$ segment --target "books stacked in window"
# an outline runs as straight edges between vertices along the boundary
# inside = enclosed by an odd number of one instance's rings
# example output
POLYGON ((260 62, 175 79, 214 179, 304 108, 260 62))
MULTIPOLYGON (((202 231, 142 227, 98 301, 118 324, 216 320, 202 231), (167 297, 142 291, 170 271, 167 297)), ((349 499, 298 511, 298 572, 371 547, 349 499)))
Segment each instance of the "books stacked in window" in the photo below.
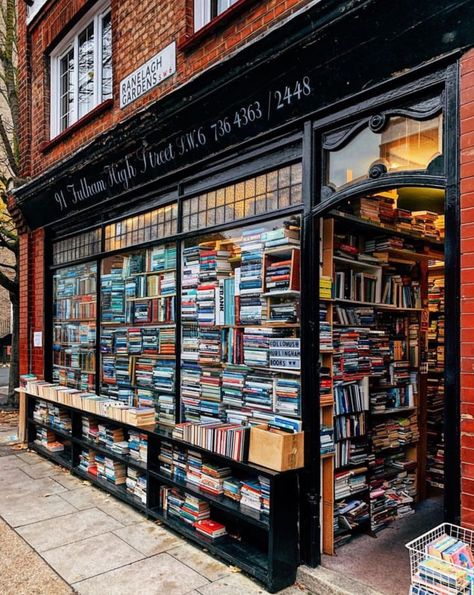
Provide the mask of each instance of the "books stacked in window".
POLYGON ((187 421, 194 421, 199 422, 200 418, 200 412, 199 407, 201 395, 201 368, 198 366, 191 366, 190 364, 186 364, 181 371, 181 401, 183 406, 184 418, 187 421))
POLYGON ((413 280, 410 276, 395 274, 384 276, 382 299, 382 303, 391 305, 402 308, 421 308, 421 289, 419 281, 413 280))
POLYGON ((124 464, 113 460, 112 459, 101 454, 96 453, 95 460, 97 467, 97 473, 98 477, 107 481, 115 485, 123 485, 126 481, 126 469, 124 464))
POLYGON ((295 301, 283 301, 279 302, 274 302, 270 303, 269 309, 270 315, 269 320, 270 322, 289 323, 296 323, 299 318, 299 303, 295 301))
POLYGON ((34 442, 44 448, 45 448, 51 452, 60 452, 64 451, 65 446, 62 442, 58 441, 56 435, 54 431, 46 428, 37 427, 36 432, 36 437, 34 442))
POLYGON ((320 453, 321 455, 333 453, 334 451, 334 431, 333 427, 322 425, 320 428, 320 453))
POLYGON ((182 330, 181 359, 184 365, 188 362, 197 363, 199 358, 199 346, 200 342, 199 337, 199 331, 198 327, 192 326, 185 326, 182 330))
MULTIPOLYGON (((407 249, 409 246, 405 244, 404 238, 392 236, 378 236, 373 238, 367 239, 365 241, 365 252, 369 254, 377 253, 373 255, 380 259, 379 253, 391 250, 398 250, 407 249)), ((381 256, 384 258, 384 255, 381 256)))
POLYGON ((262 320, 262 301, 260 296, 263 292, 263 252, 264 244, 262 240, 262 235, 263 231, 258 229, 247 230, 242 233, 240 279, 239 285, 240 305, 240 312, 239 317, 242 324, 260 324, 262 320))
POLYGON ((244 402, 243 397, 243 389, 245 385, 245 380, 248 369, 242 366, 229 366, 231 365, 225 367, 222 373, 222 403, 227 407, 225 408, 232 407, 238 408, 242 407, 244 402))
POLYGON ((280 228, 265 232, 262 237, 265 244, 265 248, 268 249, 276 248, 284 246, 299 246, 300 242, 300 228, 285 226, 280 228))
POLYGON ((247 455, 249 432, 249 428, 244 427, 231 424, 226 424, 217 422, 212 424, 200 424, 185 422, 186 423, 177 424, 173 430, 173 437, 211 451, 228 457, 238 461, 243 461, 247 455))
POLYGON ((347 382, 360 379, 369 374, 371 370, 370 349, 370 343, 366 329, 354 327, 350 327, 345 329, 334 328, 333 333, 334 354, 333 361, 333 370, 335 379, 347 382))
POLYGON ((155 403, 156 409, 156 421, 160 424, 168 426, 174 426, 175 422, 175 401, 173 396, 166 394, 160 394, 157 399, 157 402, 155 403))
POLYGON ((85 472, 90 474, 96 476, 98 472, 96 462, 96 456, 97 456, 95 452, 91 450, 82 450, 79 459, 79 468, 85 472))
POLYGON ((354 206, 353 211, 354 215, 362 219, 372 222, 376 223, 380 223, 379 210, 379 196, 368 196, 360 198, 354 206))
POLYGON ((146 505, 147 483, 146 474, 135 469, 131 467, 127 467, 127 472, 126 479, 125 483, 127 492, 136 498, 144 505, 146 505))
POLYGON ((412 230, 423 235, 428 238, 435 239, 439 238, 439 233, 435 223, 438 219, 438 215, 436 212, 424 211, 411 211, 412 221, 412 230))
POLYGON ((272 375, 263 372, 259 373, 249 372, 245 379, 245 382, 243 391, 244 405, 251 409, 255 413, 256 411, 272 413, 273 409, 274 383, 274 379, 272 375))
POLYGON ((376 321, 375 312, 374 308, 366 307, 348 308, 335 305, 335 322, 342 325, 361 326, 374 326, 376 321))
POLYGON ((150 272, 161 272, 176 268, 176 258, 177 254, 175 245, 163 245, 154 247, 148 251, 148 262, 147 267, 150 272))
POLYGON ((205 329, 200 328, 198 334, 198 361, 200 365, 220 364, 222 360, 222 345, 223 331, 215 328, 205 329))
POLYGON ((367 479, 367 467, 360 467, 352 469, 338 472, 335 473, 335 480, 334 484, 335 488, 335 499, 339 500, 364 491, 368 488, 367 479))
POLYGON ((147 434, 141 433, 134 430, 129 430, 128 443, 129 453, 131 458, 137 461, 146 462, 147 460, 148 447, 148 443, 147 434))
POLYGON ((332 278, 328 276, 320 275, 319 282, 319 297, 322 299, 332 299, 332 278))
POLYGON ((275 385, 276 411, 282 415, 299 417, 301 413, 301 386, 299 378, 289 378, 279 377, 275 379, 275 385))

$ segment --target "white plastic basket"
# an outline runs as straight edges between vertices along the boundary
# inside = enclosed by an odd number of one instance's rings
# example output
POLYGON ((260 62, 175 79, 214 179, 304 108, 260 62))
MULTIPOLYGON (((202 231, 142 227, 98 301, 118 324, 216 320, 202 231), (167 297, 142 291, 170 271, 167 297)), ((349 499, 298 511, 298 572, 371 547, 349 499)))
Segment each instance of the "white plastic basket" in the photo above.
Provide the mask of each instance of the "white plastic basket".
POLYGON ((474 595, 474 569, 468 570, 463 566, 444 561, 453 571, 458 571, 459 580, 455 580, 449 584, 443 574, 419 565, 429 560, 439 560, 439 558, 428 554, 428 546, 444 535, 450 536, 462 541, 470 546, 474 553, 474 531, 448 523, 443 523, 406 544, 410 557, 411 582, 413 586, 410 592, 422 595, 450 595, 467 594, 474 595))

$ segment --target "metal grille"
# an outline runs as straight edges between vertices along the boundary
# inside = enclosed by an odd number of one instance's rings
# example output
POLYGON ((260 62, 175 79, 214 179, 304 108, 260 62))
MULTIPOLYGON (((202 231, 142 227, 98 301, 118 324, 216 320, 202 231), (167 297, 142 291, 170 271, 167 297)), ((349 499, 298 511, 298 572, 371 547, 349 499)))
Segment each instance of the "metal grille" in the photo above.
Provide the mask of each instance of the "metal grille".
POLYGON ((105 250, 108 251, 120 249, 171 236, 177 234, 177 203, 172 204, 107 225, 105 229, 105 250))
POLYGON ((215 190, 188 199, 183 202, 183 231, 190 231, 235 221, 250 217, 280 210, 295 205, 301 204, 302 200, 301 180, 302 176, 302 168, 301 163, 297 163, 215 190))
POLYGON ((76 260, 93 256, 100 252, 101 229, 99 228, 91 231, 86 232, 58 241, 53 244, 53 264, 55 265, 68 263, 76 260))

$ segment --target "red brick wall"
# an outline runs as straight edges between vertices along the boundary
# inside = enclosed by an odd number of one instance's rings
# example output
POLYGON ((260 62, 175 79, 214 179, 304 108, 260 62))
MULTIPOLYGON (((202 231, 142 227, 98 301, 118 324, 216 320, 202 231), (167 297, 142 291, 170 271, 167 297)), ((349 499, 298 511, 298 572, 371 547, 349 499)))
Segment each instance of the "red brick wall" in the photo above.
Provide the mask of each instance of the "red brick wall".
POLYGON ((44 268, 44 230, 40 229, 32 233, 24 233, 20 235, 20 253, 19 257, 20 267, 20 310, 19 333, 19 354, 20 374, 32 373, 44 378, 44 351, 42 347, 33 347, 33 332, 38 331, 44 332, 44 313, 45 309, 44 294, 45 273, 44 268))
POLYGON ((474 51, 470 51, 461 60, 461 105, 460 109, 461 145, 461 306, 461 456, 462 478, 461 512, 462 524, 474 530, 474 51))
POLYGON ((23 161, 22 168, 24 176, 35 176, 91 139, 178 86, 243 45, 304 4, 304 0, 269 0, 251 1, 220 28, 191 48, 177 50, 177 74, 123 110, 119 108, 118 92, 120 80, 172 41, 184 40, 192 27, 192 0, 140 0, 112 0, 114 96, 114 102, 111 108, 82 126, 61 142, 45 151, 43 144, 49 140, 49 111, 47 53, 55 45, 71 19, 92 3, 81 0, 58 0, 47 5, 43 17, 27 31, 25 24, 26 12, 26 2, 19 2, 19 37, 20 103, 22 109, 21 152, 23 161), (28 58, 28 47, 31 53, 28 58))

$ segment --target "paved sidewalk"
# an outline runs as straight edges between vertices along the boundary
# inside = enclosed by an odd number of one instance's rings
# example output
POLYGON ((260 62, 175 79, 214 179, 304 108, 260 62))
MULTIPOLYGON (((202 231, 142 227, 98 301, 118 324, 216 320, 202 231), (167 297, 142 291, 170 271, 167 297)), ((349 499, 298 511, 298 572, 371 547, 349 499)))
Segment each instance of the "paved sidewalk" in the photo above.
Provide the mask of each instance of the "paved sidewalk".
MULTIPOLYGON (((0 515, 17 534, 27 543, 78 593, 109 595, 138 592, 142 595, 180 595, 184 594, 219 595, 238 595, 267 592, 236 569, 224 564, 191 545, 163 527, 149 520, 135 510, 32 452, 11 450, 9 455, 3 449, 0 453, 0 515)), ((37 590, 15 588, 11 593, 44 593, 50 595, 57 592, 37 584, 37 590)), ((287 595, 303 595, 305 591, 296 586, 281 592, 287 595)))

